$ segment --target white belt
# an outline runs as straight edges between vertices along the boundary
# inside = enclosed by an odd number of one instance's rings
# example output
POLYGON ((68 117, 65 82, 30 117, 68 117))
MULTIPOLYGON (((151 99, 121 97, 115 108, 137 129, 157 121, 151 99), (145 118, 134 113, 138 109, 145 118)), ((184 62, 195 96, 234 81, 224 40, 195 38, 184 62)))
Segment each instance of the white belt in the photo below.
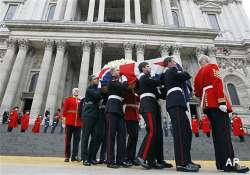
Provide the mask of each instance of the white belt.
POLYGON ((179 91, 183 92, 182 88, 178 87, 176 87, 169 89, 167 92, 167 96, 171 93, 175 91, 179 91))
POLYGON ((204 87, 203 90, 201 102, 201 106, 202 108, 204 106, 203 102, 204 103, 205 94, 208 89, 213 88, 213 86, 211 85, 204 87))
POLYGON ((110 99, 116 99, 122 101, 122 97, 115 95, 111 95, 107 98, 110 99))
POLYGON ((138 108, 138 105, 134 104, 126 104, 126 107, 129 107, 138 108))
POLYGON ((156 96, 152 93, 144 93, 140 95, 140 99, 144 98, 145 97, 151 97, 156 98, 156 96))

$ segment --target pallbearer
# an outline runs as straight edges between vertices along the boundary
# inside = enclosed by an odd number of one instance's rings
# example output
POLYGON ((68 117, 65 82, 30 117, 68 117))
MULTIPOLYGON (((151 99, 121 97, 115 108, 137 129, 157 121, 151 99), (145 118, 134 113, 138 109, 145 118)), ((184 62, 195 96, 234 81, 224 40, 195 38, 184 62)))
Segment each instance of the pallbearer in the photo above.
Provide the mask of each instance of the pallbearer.
POLYGON ((212 129, 212 133, 214 145, 216 161, 216 166, 218 170, 223 170, 226 172, 235 172, 242 173, 250 171, 247 167, 242 167, 237 164, 237 165, 228 164, 227 161, 232 162, 235 157, 231 139, 229 126, 228 124, 230 121, 228 113, 232 111, 230 104, 226 97, 224 92, 223 83, 220 75, 220 71, 218 65, 210 63, 210 58, 205 55, 201 55, 199 59, 199 63, 201 67, 196 75, 194 85, 195 90, 195 95, 201 99, 201 107, 203 108, 203 112, 207 115, 211 123, 212 129))
POLYGON ((191 152, 192 133, 189 121, 186 112, 188 110, 187 105, 184 94, 183 87, 185 82, 192 77, 186 72, 182 71, 178 71, 176 62, 173 59, 173 57, 167 57, 164 61, 168 68, 165 73, 165 77, 166 99, 166 109, 170 116, 172 124, 173 129, 174 145, 176 168, 177 171, 192 172, 199 172, 199 165, 192 163, 191 159, 190 150, 191 152))

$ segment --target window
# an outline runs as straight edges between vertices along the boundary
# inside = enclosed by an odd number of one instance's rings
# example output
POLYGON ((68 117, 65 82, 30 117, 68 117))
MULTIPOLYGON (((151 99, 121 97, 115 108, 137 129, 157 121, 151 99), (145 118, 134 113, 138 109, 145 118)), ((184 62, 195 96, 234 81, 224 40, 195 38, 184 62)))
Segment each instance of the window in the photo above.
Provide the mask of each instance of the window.
POLYGON ((209 20, 211 25, 213 29, 218 30, 220 30, 219 24, 217 18, 216 14, 208 14, 209 20))
POLYGON ((34 74, 33 74, 31 79, 29 88, 29 92, 34 92, 36 87, 39 74, 40 73, 36 73, 34 74))
POLYGON ((16 10, 18 6, 17 4, 10 4, 6 13, 4 20, 12 20, 14 18, 16 11, 16 10))
POLYGON ((180 27, 179 18, 177 12, 173 11, 172 10, 172 14, 174 23, 175 26, 180 27))
POLYGON ((54 4, 49 4, 48 13, 47 18, 48 22, 49 20, 53 20, 54 15, 56 6, 56 4, 52 3, 54 4))
POLYGON ((232 105, 240 105, 240 103, 236 88, 232 83, 230 83, 228 84, 227 85, 228 92, 231 100, 232 105))

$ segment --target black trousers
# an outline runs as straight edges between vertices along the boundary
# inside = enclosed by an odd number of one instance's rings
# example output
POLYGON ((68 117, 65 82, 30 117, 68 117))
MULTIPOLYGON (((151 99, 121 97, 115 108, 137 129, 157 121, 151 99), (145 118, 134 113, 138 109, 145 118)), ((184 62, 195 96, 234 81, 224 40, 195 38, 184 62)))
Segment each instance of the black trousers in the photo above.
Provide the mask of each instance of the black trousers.
POLYGON ((66 125, 65 130, 65 158, 70 158, 71 156, 71 145, 72 135, 73 137, 73 146, 72 157, 77 157, 78 155, 79 142, 80 142, 81 127, 77 127, 68 125, 66 125))
POLYGON ((191 147, 192 137, 192 133, 188 117, 187 116, 184 108, 180 107, 176 106, 178 107, 173 107, 167 110, 170 116, 172 124, 173 132, 174 144, 174 148, 176 165, 183 166, 184 166, 191 162, 191 157, 190 153, 191 147))
POLYGON ((105 117, 104 115, 106 114, 102 113, 100 114, 103 115, 99 117, 97 121, 96 127, 93 129, 95 130, 94 133, 96 134, 96 138, 93 149, 92 160, 95 160, 96 158, 97 153, 100 147, 101 147, 100 155, 100 159, 102 160, 106 160, 106 131, 107 129, 105 117))
POLYGON ((110 164, 117 163, 118 164, 123 163, 121 162, 125 161, 126 151, 126 129, 125 122, 123 116, 120 115, 115 113, 108 113, 106 114, 107 126, 108 130, 107 131, 107 163, 110 164), (117 151, 116 158, 116 162, 115 161, 115 149, 114 151, 115 144, 115 140, 117 144, 117 151))
POLYGON ((127 143, 126 152, 128 161, 129 160, 134 160, 136 155, 136 148, 138 140, 139 126, 139 122, 137 121, 128 120, 127 122, 126 120, 126 127, 128 136, 127 143))
POLYGON ((146 130, 147 134, 145 136, 138 153, 138 156, 144 160, 147 160, 149 163, 152 162, 156 160, 158 161, 162 161, 164 156, 163 155, 163 133, 161 119, 160 111, 154 111, 156 112, 152 112, 142 113, 142 115, 146 124, 146 130))
POLYGON ((215 152, 216 163, 217 169, 224 169, 228 167, 225 167, 225 166, 228 159, 229 157, 233 163, 234 154, 234 150, 232 144, 230 131, 228 123, 229 121, 230 123, 230 119, 227 113, 222 112, 220 109, 214 108, 216 109, 209 109, 205 111, 205 112, 209 118, 212 128, 212 134, 215 152))
POLYGON ((10 132, 12 132, 13 128, 8 127, 7 131, 10 132))
POLYGON ((98 117, 84 117, 83 120, 82 141, 81 142, 81 159, 84 160, 90 160, 88 161, 95 159, 95 151, 98 140, 99 139, 97 133, 98 128, 97 127, 98 117), (90 142, 89 144, 89 140, 90 138, 90 142), (91 139, 90 137, 91 135, 91 139))

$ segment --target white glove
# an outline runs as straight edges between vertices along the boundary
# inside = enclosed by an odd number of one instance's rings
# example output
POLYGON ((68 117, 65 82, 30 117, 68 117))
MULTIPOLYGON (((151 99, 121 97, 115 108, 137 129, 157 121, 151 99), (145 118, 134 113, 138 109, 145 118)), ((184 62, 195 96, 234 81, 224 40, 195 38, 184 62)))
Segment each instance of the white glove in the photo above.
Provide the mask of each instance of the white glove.
POLYGON ((128 81, 126 76, 122 75, 120 78, 122 84, 123 83, 128 81))
POLYGON ((142 116, 140 114, 139 125, 139 126, 141 129, 146 127, 146 124, 142 116))
POLYGON ((227 106, 225 105, 220 105, 219 108, 221 111, 227 113, 227 106))

